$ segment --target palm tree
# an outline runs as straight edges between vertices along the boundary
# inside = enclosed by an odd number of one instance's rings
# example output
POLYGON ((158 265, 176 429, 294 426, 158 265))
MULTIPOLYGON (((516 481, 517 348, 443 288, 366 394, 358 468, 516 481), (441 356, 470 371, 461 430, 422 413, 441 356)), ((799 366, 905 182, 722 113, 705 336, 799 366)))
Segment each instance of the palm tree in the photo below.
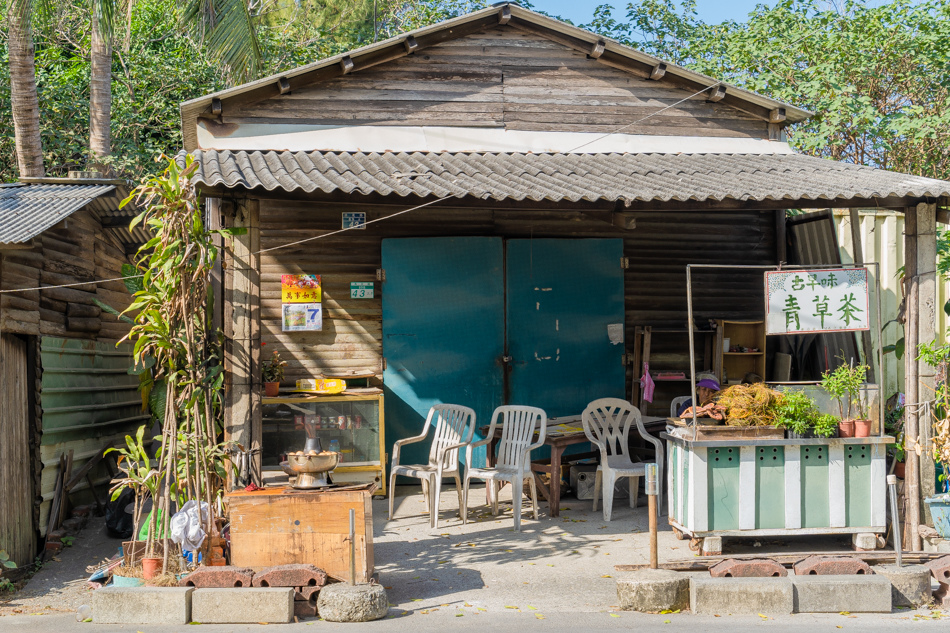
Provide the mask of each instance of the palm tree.
POLYGON ((251 80, 260 76, 263 69, 263 58, 258 40, 255 13, 244 0, 187 0, 182 21, 184 26, 196 32, 199 39, 228 69, 232 78, 238 80, 251 80))
MULTIPOLYGON (((113 24, 117 0, 92 0, 91 13, 90 84, 89 148, 93 163, 98 170, 108 173, 111 169, 106 161, 111 155, 111 114, 112 98, 111 87, 113 24)), ((131 13, 131 0, 129 9, 131 13)))
POLYGON ((8 46, 11 94, 11 105, 15 134, 15 144, 20 177, 41 177, 45 175, 40 127, 39 105, 35 71, 35 59, 32 31, 33 2, 29 0, 11 0, 8 6, 8 46))

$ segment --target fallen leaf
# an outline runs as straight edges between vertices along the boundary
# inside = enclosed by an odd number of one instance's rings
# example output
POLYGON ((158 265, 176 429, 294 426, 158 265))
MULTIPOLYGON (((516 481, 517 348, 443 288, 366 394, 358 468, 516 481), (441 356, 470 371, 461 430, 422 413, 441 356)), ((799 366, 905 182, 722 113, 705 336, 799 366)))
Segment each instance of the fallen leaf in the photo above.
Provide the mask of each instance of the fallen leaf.
POLYGON ((516 606, 510 606, 506 605, 505 608, 508 609, 518 609, 518 607, 516 606))
POLYGON ((443 561, 438 561, 437 565, 438 564, 444 564, 450 562, 447 560, 441 560, 443 561))
POLYGON ((612 578, 612 576, 610 575, 605 574, 600 577, 604 578, 612 578))
POLYGON ((620 616, 620 615, 612 613, 608 614, 612 617, 619 618, 620 616))
POLYGON ((412 599, 412 601, 422 601, 422 599, 412 599))
POLYGON ((545 616, 539 613, 535 613, 535 617, 540 620, 543 619, 545 619, 545 616))
POLYGON ((464 615, 463 611, 458 613, 456 613, 455 617, 463 617, 464 615))
POLYGON ((838 614, 845 616, 850 615, 850 612, 846 611, 842 611, 838 614))
POLYGON ((762 615, 764 614, 759 613, 758 616, 763 619, 766 620, 768 619, 768 616, 762 615))
POLYGON ((662 623, 667 624, 671 623, 671 621, 670 620, 666 620, 662 623))
POLYGON ((536 607, 528 605, 530 606, 526 607, 531 610, 536 610, 536 607))

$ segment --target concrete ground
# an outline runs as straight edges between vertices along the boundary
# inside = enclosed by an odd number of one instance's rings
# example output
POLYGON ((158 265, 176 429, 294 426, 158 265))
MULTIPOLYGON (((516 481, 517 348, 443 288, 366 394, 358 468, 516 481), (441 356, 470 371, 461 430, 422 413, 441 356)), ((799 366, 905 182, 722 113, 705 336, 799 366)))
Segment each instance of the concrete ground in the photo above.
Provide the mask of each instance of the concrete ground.
MULTIPOLYGON (((309 626, 331 629, 394 631, 404 633, 407 623, 416 631, 523 629, 527 631, 612 630, 655 626, 674 631, 730 631, 755 627, 778 631, 850 630, 873 631, 904 627, 941 626, 942 611, 896 611, 892 614, 824 615, 801 614, 771 618, 729 616, 726 604, 720 617, 679 614, 639 614, 616 610, 615 564, 645 564, 649 559, 646 508, 629 509, 625 500, 616 499, 611 522, 603 522, 602 512, 591 512, 591 502, 563 498, 560 518, 549 518, 543 501, 539 520, 534 521, 525 507, 520 534, 513 531, 510 494, 502 493, 501 515, 493 518, 484 503, 484 489, 472 489, 468 525, 462 527, 454 487, 443 489, 439 529, 430 531, 419 488, 398 488, 395 520, 386 521, 387 503, 381 499, 373 502, 376 568, 393 604, 387 620, 359 625, 334 624, 321 621, 305 621, 280 628, 305 630, 309 626)), ((76 623, 72 613, 90 597, 80 583, 68 584, 85 577, 84 567, 115 551, 114 542, 106 542, 91 524, 61 556, 61 562, 47 564, 24 590, 0 608, 0 631, 88 631, 93 628, 111 631, 180 631, 183 627, 94 625, 76 623)), ((725 540, 725 553, 772 553, 848 549, 848 539, 813 538, 725 540)), ((659 554, 660 562, 693 557, 687 541, 677 541, 661 516, 659 554)), ((201 628, 216 632, 259 629, 261 625, 205 625, 201 628)))

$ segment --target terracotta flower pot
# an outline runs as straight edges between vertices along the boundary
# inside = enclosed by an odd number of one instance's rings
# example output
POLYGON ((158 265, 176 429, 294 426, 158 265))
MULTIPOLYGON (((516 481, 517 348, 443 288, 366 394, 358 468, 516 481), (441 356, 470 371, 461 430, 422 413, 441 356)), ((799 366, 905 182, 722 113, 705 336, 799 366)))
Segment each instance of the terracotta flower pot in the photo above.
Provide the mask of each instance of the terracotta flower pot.
POLYGON ((867 419, 856 419, 854 422, 854 437, 861 438, 870 436, 871 420, 867 419))
POLYGON ((266 397, 277 397, 279 394, 279 382, 265 382, 264 384, 266 397))
POLYGON ((855 436, 855 420, 841 420, 839 423, 839 437, 844 438, 851 438, 855 436))
POLYGON ((898 478, 903 479, 905 478, 905 462, 900 461, 895 463, 894 473, 898 478))
POLYGON ((161 574, 163 558, 143 558, 142 561, 144 579, 149 580, 161 574))

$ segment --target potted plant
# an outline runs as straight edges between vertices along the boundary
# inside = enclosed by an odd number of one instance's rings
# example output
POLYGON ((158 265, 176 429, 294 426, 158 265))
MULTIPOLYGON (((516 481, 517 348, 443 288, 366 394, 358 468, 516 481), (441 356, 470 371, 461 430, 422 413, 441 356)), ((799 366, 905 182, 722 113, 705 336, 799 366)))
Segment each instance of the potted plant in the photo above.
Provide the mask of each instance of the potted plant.
POLYGON ((279 383, 283 379, 284 371, 287 362, 282 360, 278 351, 274 350, 270 359, 266 360, 262 363, 262 379, 265 389, 265 395, 268 397, 276 397, 279 393, 279 383))
POLYGON ((837 419, 834 415, 820 413, 813 399, 804 392, 800 391, 789 390, 784 392, 781 403, 776 407, 775 421, 777 425, 786 427, 789 438, 802 439, 820 437, 831 437, 836 435, 838 428, 837 419))
POLYGON ((822 377, 821 386, 838 404, 840 417, 839 432, 841 437, 869 437, 871 423, 867 411, 867 405, 861 397, 860 390, 865 381, 868 369, 868 365, 854 365, 841 364, 833 371, 825 372, 822 377))

